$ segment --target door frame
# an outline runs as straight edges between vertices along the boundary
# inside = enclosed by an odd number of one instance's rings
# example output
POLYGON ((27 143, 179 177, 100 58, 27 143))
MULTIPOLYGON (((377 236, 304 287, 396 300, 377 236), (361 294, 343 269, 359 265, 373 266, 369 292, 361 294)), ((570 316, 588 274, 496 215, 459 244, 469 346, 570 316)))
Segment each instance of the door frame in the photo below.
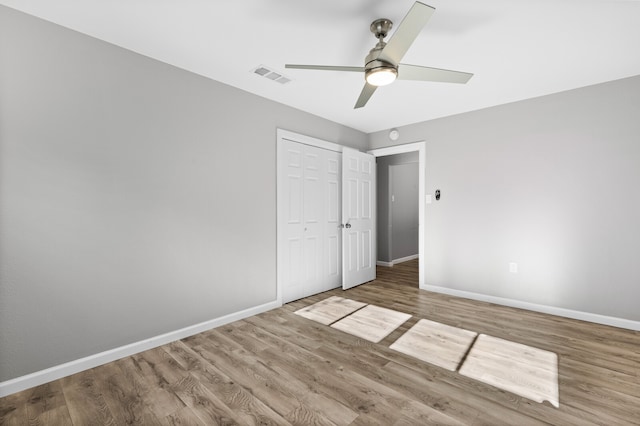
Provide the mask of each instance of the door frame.
POLYGON ((367 152, 377 157, 381 157, 417 151, 419 159, 418 194, 418 216, 419 221, 418 226, 419 275, 418 281, 420 289, 426 289, 425 263, 426 265, 425 253, 426 251, 424 229, 426 207, 425 209, 426 199, 426 141, 419 141, 417 142, 392 146, 370 150, 367 152))

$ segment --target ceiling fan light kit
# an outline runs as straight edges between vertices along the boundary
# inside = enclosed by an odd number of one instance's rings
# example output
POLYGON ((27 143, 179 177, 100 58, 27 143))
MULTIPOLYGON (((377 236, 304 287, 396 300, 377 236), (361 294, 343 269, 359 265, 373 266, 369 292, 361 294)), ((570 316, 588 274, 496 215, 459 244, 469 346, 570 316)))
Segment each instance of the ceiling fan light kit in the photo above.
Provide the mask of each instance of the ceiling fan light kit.
POLYGON ((365 70, 365 78, 367 83, 374 86, 384 86, 392 83, 397 77, 397 71, 395 68, 387 66, 383 66, 371 69, 365 70))
POLYGON ((364 67, 345 66, 301 65, 286 64, 284 68, 310 70, 364 72, 365 80, 365 85, 354 107, 359 108, 364 107, 377 88, 377 87, 390 84, 396 80, 412 80, 457 83, 465 83, 471 78, 473 74, 455 71, 412 65, 401 64, 400 61, 436 9, 420 2, 415 2, 388 42, 383 42, 393 24, 391 20, 384 18, 373 21, 370 26, 370 30, 379 41, 366 57, 364 67))

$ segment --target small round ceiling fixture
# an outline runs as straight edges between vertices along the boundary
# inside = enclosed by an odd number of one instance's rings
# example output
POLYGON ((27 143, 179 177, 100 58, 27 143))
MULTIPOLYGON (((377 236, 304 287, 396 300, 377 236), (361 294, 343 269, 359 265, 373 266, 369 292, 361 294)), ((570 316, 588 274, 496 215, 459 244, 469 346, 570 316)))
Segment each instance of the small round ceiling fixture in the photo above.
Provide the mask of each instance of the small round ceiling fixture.
POLYGON ((399 136, 399 131, 395 128, 394 128, 389 131, 389 139, 393 141, 394 141, 398 140, 399 136))

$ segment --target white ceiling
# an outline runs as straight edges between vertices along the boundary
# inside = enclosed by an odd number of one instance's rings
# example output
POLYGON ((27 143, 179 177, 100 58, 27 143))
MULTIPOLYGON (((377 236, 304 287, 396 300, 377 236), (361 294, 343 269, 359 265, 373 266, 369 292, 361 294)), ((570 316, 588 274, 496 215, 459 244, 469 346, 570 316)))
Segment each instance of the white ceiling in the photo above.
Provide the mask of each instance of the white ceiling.
POLYGON ((475 73, 467 85, 403 81, 378 89, 364 109, 352 109, 365 81, 361 74, 321 71, 285 70, 284 63, 363 66, 364 57, 376 42, 368 25, 379 17, 389 18, 398 26, 414 0, 96 0, 0 0, 3 4, 156 59, 368 133, 384 129, 576 88, 640 74, 640 2, 632 0, 423 0, 437 10, 401 62, 475 73), (255 75, 251 71, 261 63, 293 79, 291 83, 283 85, 255 75))

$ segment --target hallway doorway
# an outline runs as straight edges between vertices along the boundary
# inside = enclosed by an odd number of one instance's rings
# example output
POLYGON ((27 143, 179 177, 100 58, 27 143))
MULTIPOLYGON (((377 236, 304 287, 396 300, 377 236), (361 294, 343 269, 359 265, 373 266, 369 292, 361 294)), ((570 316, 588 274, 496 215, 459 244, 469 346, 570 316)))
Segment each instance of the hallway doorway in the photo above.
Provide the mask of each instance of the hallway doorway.
MULTIPOLYGON (((424 226, 425 214, 425 165, 426 161, 425 154, 425 142, 417 142, 408 144, 376 149, 368 152, 377 157, 377 161, 381 164, 391 165, 395 162, 393 157, 401 163, 417 163, 417 193, 412 196, 418 198, 414 200, 413 206, 417 205, 417 256, 413 254, 393 259, 393 241, 386 240, 378 242, 378 248, 382 255, 384 250, 380 244, 386 244, 388 261, 378 261, 378 274, 392 275, 398 273, 399 277, 405 273, 404 268, 417 268, 418 276, 417 286, 424 289, 426 285, 425 274, 425 256, 424 226), (401 268, 397 268, 404 263, 408 263, 401 268)), ((386 227, 387 231, 391 224, 387 215, 387 220, 381 219, 380 210, 385 208, 378 203, 378 236, 382 227, 386 227)), ((382 185, 382 180, 379 176, 378 185, 382 185)), ((404 238, 399 235, 395 238, 404 238)), ((388 231, 387 235, 391 235, 388 231)))

